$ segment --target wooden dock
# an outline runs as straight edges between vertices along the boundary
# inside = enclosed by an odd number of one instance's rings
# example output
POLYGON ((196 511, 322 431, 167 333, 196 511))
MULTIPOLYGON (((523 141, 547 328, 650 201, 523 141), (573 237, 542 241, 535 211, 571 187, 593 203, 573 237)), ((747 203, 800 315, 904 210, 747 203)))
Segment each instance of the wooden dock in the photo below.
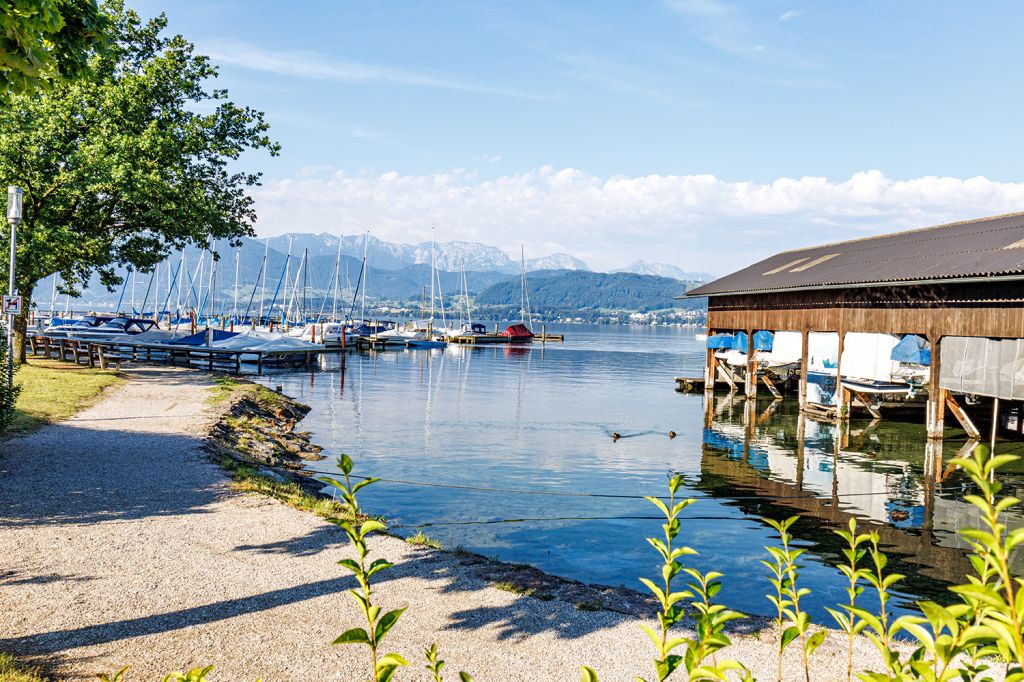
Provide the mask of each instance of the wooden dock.
POLYGON ((268 352, 256 350, 224 349, 201 346, 191 346, 168 344, 134 344, 123 340, 91 341, 43 336, 33 336, 28 339, 29 349, 33 356, 41 356, 106 369, 111 366, 119 369, 122 362, 140 362, 179 365, 213 371, 230 372, 241 375, 243 366, 254 365, 258 374, 262 374, 265 366, 285 365, 311 367, 318 352, 302 350, 277 350, 268 352))

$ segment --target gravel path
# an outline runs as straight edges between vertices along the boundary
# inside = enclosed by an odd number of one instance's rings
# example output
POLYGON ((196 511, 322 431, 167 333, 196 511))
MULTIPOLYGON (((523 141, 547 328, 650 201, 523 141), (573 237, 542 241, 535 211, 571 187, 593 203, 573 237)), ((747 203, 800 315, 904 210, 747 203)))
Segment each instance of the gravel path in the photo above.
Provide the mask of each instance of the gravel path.
MULTIPOLYGON (((222 471, 206 459, 200 440, 214 417, 205 403, 207 378, 181 369, 129 369, 129 380, 82 414, 21 439, 0 443, 0 649, 52 662, 59 675, 79 681, 131 664, 130 680, 153 680, 170 670, 215 664, 215 680, 365 680, 363 650, 349 646, 333 647, 329 641, 357 623, 357 606, 344 591, 355 584, 335 562, 347 554, 341 531, 315 517, 261 497, 231 492, 222 471)), ((382 536, 371 543, 375 553, 397 564, 381 576, 377 599, 385 608, 411 606, 389 637, 388 646, 413 662, 397 679, 426 680, 421 651, 438 641, 451 678, 462 668, 480 680, 579 680, 579 663, 595 666, 603 680, 631 680, 637 674, 651 675, 652 647, 634 620, 609 612, 586 612, 560 601, 547 602, 501 591, 460 570, 458 558, 382 536)), ((773 679, 771 645, 751 635, 731 651, 753 668, 760 679, 773 679)), ((845 658, 840 637, 833 635, 819 651, 815 680, 845 679, 845 658)), ((861 666, 875 659, 867 645, 857 653, 861 666)), ((786 679, 804 679, 793 666, 786 679)))

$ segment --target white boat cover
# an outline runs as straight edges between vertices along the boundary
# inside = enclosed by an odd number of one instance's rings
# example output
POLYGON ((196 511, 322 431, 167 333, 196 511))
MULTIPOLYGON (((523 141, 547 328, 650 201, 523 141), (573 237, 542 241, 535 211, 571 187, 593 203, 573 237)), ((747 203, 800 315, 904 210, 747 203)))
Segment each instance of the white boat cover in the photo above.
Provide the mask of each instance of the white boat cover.
POLYGON ((280 351, 322 351, 326 348, 321 344, 315 344, 283 334, 263 332, 250 332, 214 342, 213 347, 225 349, 269 352, 280 351))
POLYGON ((892 350, 899 342, 899 337, 887 334, 854 332, 846 333, 841 361, 841 370, 844 377, 890 382, 899 368, 899 364, 891 359, 892 350))
POLYGON ((940 387, 955 392, 1018 400, 1024 399, 1024 339, 995 339, 968 337, 944 337, 941 341, 940 387))
POLYGON ((769 367, 776 367, 799 363, 802 355, 802 333, 795 331, 776 331, 774 335, 772 350, 759 352, 757 358, 762 365, 769 367))
POLYGON ((834 375, 838 357, 838 334, 833 332, 810 332, 808 340, 808 371, 825 373, 834 375))

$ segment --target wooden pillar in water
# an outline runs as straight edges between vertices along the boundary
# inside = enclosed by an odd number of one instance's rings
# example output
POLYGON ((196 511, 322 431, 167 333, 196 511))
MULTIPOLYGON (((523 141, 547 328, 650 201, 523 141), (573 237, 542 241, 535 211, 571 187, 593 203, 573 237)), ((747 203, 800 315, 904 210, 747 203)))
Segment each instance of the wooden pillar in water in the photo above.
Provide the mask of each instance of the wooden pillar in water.
POLYGON ((929 334, 928 338, 931 349, 931 360, 929 376, 928 398, 926 412, 927 439, 932 440, 942 440, 944 429, 944 419, 946 403, 946 391, 940 387, 941 358, 940 353, 941 340, 937 335, 929 334))
POLYGON ((749 328, 746 330, 747 338, 747 358, 745 384, 745 395, 747 399, 752 400, 756 399, 757 393, 757 366, 753 338, 754 330, 749 328))
MULTIPOLYGON (((710 348, 706 348, 706 360, 704 374, 705 381, 704 386, 705 393, 710 397, 713 393, 714 387, 716 379, 716 375, 714 349, 710 348)), ((707 330, 707 334, 708 340, 714 334, 714 330, 710 326, 707 330)), ((705 399, 710 401, 710 398, 705 399)))
POLYGON ((802 337, 800 376, 798 388, 799 400, 799 404, 801 411, 805 408, 807 401, 807 385, 809 352, 809 331, 804 329, 801 333, 802 337))
POLYGON ((842 358, 845 342, 845 329, 841 323, 838 333, 838 356, 836 366, 836 387, 835 398, 838 420, 845 420, 849 419, 850 413, 850 392, 842 386, 842 358))

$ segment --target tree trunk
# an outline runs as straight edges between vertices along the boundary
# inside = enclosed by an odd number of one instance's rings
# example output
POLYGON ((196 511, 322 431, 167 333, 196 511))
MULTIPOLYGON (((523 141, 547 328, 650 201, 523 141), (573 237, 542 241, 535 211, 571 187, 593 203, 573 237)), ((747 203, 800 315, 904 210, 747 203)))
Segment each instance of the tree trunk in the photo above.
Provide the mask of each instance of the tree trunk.
POLYGON ((31 304, 32 288, 28 288, 21 292, 23 299, 23 306, 22 313, 14 318, 14 352, 16 364, 25 364, 27 356, 27 334, 29 311, 31 304))

